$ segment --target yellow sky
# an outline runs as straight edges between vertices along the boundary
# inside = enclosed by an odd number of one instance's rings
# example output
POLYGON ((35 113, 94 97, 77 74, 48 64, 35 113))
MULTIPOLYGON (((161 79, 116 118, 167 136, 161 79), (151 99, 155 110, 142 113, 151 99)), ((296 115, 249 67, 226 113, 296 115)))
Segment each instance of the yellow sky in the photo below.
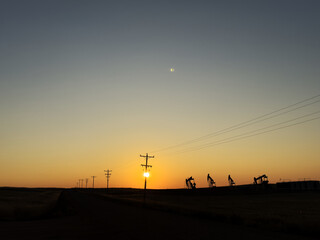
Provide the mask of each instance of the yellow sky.
POLYGON ((105 187, 104 169, 113 169, 110 181, 110 187, 143 187, 143 179, 140 154, 150 153, 156 156, 150 162, 153 166, 148 184, 149 188, 182 188, 186 177, 194 176, 198 187, 207 187, 206 177, 209 172, 219 187, 226 185, 229 173, 237 184, 250 184, 253 178, 263 174, 267 174, 272 183, 284 179, 298 180, 302 178, 319 179, 320 159, 319 145, 320 135, 319 119, 279 130, 224 144, 192 151, 186 150, 246 133, 298 118, 304 117, 289 124, 320 116, 320 97, 320 61, 319 2, 290 1, 290 6, 286 3, 267 1, 261 4, 206 1, 201 4, 194 1, 183 4, 176 2, 156 1, 143 2, 137 1, 100 1, 86 2, 69 0, 68 3, 49 1, 40 4, 34 1, 7 1, 1 6, 0 72, 0 186, 59 187, 74 187, 78 180, 97 176, 95 187, 105 187), (151 152, 216 132, 293 104, 316 95, 319 96, 305 103, 310 104, 259 123, 169 151, 151 152))
MULTIPOLYGON (((314 125, 296 127, 295 131, 289 129, 250 138, 197 151, 178 154, 161 152, 154 154, 155 158, 149 161, 152 167, 148 181, 148 188, 184 188, 184 179, 190 176, 194 177, 198 187, 207 187, 206 175, 210 173, 219 187, 227 184, 227 177, 230 173, 237 184, 251 184, 253 178, 263 174, 268 174, 270 182, 276 182, 280 179, 298 180, 304 178, 319 179, 318 172, 320 165, 318 158, 319 150, 316 143, 319 138, 319 127, 314 125)), ((108 168, 113 170, 110 180, 110 187, 131 187, 142 188, 144 183, 143 168, 139 165, 144 163, 144 159, 138 156, 143 153, 144 148, 150 149, 154 143, 161 143, 170 138, 180 138, 159 132, 155 135, 142 134, 140 138, 133 136, 125 138, 114 136, 112 142, 105 142, 100 139, 98 131, 92 138, 83 139, 75 138, 73 142, 68 139, 49 144, 41 139, 36 140, 22 141, 20 146, 14 145, 1 152, 1 159, 9 158, 13 160, 3 164, 0 178, 3 186, 57 187, 74 187, 79 179, 89 178, 89 186, 92 182, 91 175, 96 175, 95 187, 104 187, 106 182, 103 170, 108 168)))

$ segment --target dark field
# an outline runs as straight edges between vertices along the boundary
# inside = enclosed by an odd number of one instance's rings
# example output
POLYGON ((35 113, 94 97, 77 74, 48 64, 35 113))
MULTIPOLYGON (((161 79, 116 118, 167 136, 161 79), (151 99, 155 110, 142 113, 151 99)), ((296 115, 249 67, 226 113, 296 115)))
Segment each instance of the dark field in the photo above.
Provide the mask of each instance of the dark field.
POLYGON ((89 239, 103 237, 110 239, 139 239, 143 238, 160 239, 232 239, 236 238, 245 239, 318 239, 320 226, 320 193, 315 191, 288 193, 222 194, 216 195, 209 191, 163 190, 151 190, 147 194, 145 203, 143 199, 143 191, 134 189, 111 189, 107 192, 103 189, 88 190, 31 189, 7 189, 0 189, 0 225, 1 239, 89 239))
POLYGON ((46 217, 53 209, 56 205, 58 199, 62 191, 58 189, 38 189, 16 188, 0 188, 0 220, 28 220, 46 217))
MULTIPOLYGON (((188 192, 183 190, 175 192, 159 190, 159 191, 154 190, 148 192, 146 199, 146 205, 152 208, 173 212, 186 215, 227 222, 234 224, 244 225, 267 229, 272 229, 277 231, 292 232, 299 234, 314 235, 320 235, 320 191, 315 191, 276 193, 241 194, 223 194, 217 195, 205 192, 188 192)), ((143 195, 139 193, 124 194, 115 192, 108 195, 127 201, 142 201, 143 195)))

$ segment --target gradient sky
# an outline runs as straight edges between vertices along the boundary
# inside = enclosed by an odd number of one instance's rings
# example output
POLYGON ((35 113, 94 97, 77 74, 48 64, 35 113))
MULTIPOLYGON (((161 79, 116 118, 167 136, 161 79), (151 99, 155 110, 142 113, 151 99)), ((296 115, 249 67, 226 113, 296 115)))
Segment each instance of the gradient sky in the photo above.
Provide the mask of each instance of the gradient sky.
MULTIPOLYGON (((182 188, 186 177, 193 176, 199 187, 206 187, 206 173, 211 174, 219 186, 227 185, 227 177, 230 173, 237 184, 252 183, 252 178, 266 173, 272 183, 284 179, 297 180, 302 178, 319 179, 320 159, 320 119, 246 139, 199 150, 176 154, 174 150, 182 151, 195 145, 186 146, 170 151, 155 151, 220 130, 311 97, 320 94, 320 1, 224 1, 111 1, 51 0, 28 1, 2 0, 0 7, 0 186, 59 187, 75 187, 77 180, 95 175, 97 188, 105 186, 104 168, 113 170, 110 182, 110 187, 143 187, 142 164, 144 160, 138 156, 154 150, 155 159, 149 161, 153 166, 148 184, 149 188, 182 188), (173 66, 176 72, 169 72, 173 66)), ((316 103, 255 126, 247 127, 220 137, 221 139, 294 118, 320 110, 320 104, 316 103)), ((197 144, 215 142, 216 137, 197 144)))

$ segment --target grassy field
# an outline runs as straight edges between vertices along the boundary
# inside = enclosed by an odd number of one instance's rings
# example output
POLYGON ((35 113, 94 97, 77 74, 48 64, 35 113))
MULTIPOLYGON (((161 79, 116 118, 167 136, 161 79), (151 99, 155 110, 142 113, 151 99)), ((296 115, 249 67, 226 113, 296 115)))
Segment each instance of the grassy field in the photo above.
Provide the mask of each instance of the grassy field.
MULTIPOLYGON (((314 192, 278 193, 254 194, 216 195, 178 194, 166 194, 165 191, 158 192, 154 191, 147 194, 146 205, 153 208, 176 212, 183 214, 221 220, 233 223, 272 229, 281 231, 292 232, 310 235, 320 234, 320 192, 314 192)), ((135 193, 127 194, 114 194, 109 196, 122 200, 139 202, 143 201, 143 197, 141 193, 135 193)))
POLYGON ((53 189, 39 189, 17 188, 0 188, 0 221, 17 220, 29 220, 42 218, 49 214, 50 211, 54 208, 59 197, 61 193, 61 190, 53 189))

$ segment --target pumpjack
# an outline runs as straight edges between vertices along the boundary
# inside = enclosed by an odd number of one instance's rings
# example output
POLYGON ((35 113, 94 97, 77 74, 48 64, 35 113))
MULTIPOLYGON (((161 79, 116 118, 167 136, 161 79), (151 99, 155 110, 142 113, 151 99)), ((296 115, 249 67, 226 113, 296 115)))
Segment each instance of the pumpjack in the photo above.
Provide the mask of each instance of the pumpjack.
POLYGON ((262 175, 256 178, 255 176, 254 178, 254 184, 268 184, 269 180, 268 182, 268 178, 265 174, 263 175, 262 175))
POLYGON ((186 185, 188 189, 195 189, 196 188, 196 184, 193 177, 192 176, 186 179, 186 185))
POLYGON ((209 174, 207 176, 207 181, 210 189, 211 188, 216 187, 216 183, 215 182, 209 174))
POLYGON ((228 175, 228 181, 230 186, 236 185, 235 184, 235 183, 233 179, 232 179, 230 175, 228 175))

